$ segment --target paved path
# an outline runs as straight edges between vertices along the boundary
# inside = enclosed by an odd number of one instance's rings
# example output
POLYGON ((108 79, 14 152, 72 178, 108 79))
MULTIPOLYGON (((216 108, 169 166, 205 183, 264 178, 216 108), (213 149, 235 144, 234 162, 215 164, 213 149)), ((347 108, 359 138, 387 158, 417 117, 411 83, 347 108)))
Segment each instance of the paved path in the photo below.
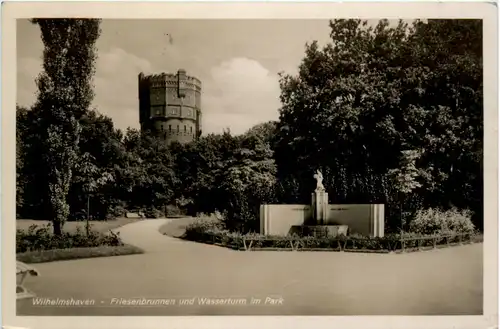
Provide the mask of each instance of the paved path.
POLYGON ((124 242, 138 247, 142 249, 147 253, 159 253, 171 252, 173 248, 182 253, 195 252, 216 252, 220 253, 227 249, 209 245, 202 244, 175 238, 164 235, 159 232, 160 227, 168 222, 177 221, 181 222, 184 219, 149 219, 138 222, 133 225, 126 225, 112 231, 119 232, 120 236, 124 242))
POLYGON ((478 244, 425 252, 399 255, 361 254, 326 252, 243 252, 181 240, 161 235, 157 229, 168 220, 144 220, 118 229, 124 241, 145 249, 146 254, 56 262, 36 265, 42 277, 28 279, 26 285, 40 297, 53 298, 93 298, 97 307, 61 307, 33 306, 29 300, 18 303, 18 315, 392 315, 478 315, 482 313, 482 244, 478 244), (188 299, 195 298, 194 305, 148 306, 124 307, 110 304, 111 298, 135 298, 188 299), (249 302, 245 305, 200 305, 201 298, 245 298, 249 302), (283 298, 283 304, 265 304, 266 297, 283 298), (251 297, 261 299, 261 305, 249 305, 251 297))

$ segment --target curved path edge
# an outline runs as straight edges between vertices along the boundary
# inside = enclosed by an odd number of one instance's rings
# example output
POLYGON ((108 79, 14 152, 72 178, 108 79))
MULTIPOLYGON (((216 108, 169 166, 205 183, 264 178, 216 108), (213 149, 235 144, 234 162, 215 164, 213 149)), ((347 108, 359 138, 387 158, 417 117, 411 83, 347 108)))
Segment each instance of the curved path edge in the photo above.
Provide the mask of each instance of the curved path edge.
POLYGON ((112 230, 115 233, 119 233, 120 237, 124 243, 132 245, 142 249, 145 253, 160 252, 179 246, 192 248, 211 247, 219 249, 223 249, 217 247, 185 240, 178 238, 162 234, 159 229, 166 224, 175 221, 181 221, 186 218, 164 219, 147 219, 125 225, 116 229, 112 230))

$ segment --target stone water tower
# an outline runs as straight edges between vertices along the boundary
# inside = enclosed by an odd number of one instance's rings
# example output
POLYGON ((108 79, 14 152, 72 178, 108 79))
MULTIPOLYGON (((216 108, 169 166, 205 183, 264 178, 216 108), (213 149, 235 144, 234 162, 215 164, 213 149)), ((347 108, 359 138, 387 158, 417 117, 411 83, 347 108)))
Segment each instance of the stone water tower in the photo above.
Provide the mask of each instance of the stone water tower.
POLYGON ((142 72, 138 75, 139 93, 139 103, 140 123, 142 131, 150 130, 166 143, 177 141, 181 143, 187 143, 196 140, 201 134, 201 81, 194 77, 187 76, 185 70, 179 69, 177 74, 170 74, 164 73, 145 76, 142 72))

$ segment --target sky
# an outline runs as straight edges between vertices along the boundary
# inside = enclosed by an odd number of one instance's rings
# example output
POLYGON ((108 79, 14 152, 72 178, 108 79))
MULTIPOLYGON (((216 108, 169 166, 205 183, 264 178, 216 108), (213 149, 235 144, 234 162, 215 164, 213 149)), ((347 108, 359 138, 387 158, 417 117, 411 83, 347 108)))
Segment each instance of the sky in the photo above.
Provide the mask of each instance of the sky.
MULTIPOLYGON (((280 106, 279 72, 295 74, 304 55, 305 44, 317 40, 322 46, 329 41, 328 20, 178 20, 103 20, 101 24, 102 32, 97 42, 98 54, 94 79, 95 95, 93 106, 100 112, 112 118, 116 128, 124 129, 128 127, 139 128, 138 94, 137 77, 140 72, 147 74, 165 72, 175 74, 180 67, 202 81, 202 124, 204 133, 219 133, 228 127, 233 134, 243 133, 256 124, 277 119, 280 106)), ((17 103, 22 106, 30 107, 36 99, 35 79, 41 70, 43 45, 40 36, 39 28, 25 20, 17 20, 17 103)))

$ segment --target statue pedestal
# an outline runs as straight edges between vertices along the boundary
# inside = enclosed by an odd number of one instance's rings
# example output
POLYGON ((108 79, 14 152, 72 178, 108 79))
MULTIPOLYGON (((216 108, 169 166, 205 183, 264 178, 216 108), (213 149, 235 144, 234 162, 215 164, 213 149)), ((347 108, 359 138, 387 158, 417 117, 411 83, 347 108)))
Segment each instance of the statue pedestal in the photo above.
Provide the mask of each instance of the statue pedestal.
POLYGON ((326 224, 326 222, 328 215, 328 194, 323 190, 317 190, 312 193, 312 203, 313 219, 315 224, 322 225, 326 224))

